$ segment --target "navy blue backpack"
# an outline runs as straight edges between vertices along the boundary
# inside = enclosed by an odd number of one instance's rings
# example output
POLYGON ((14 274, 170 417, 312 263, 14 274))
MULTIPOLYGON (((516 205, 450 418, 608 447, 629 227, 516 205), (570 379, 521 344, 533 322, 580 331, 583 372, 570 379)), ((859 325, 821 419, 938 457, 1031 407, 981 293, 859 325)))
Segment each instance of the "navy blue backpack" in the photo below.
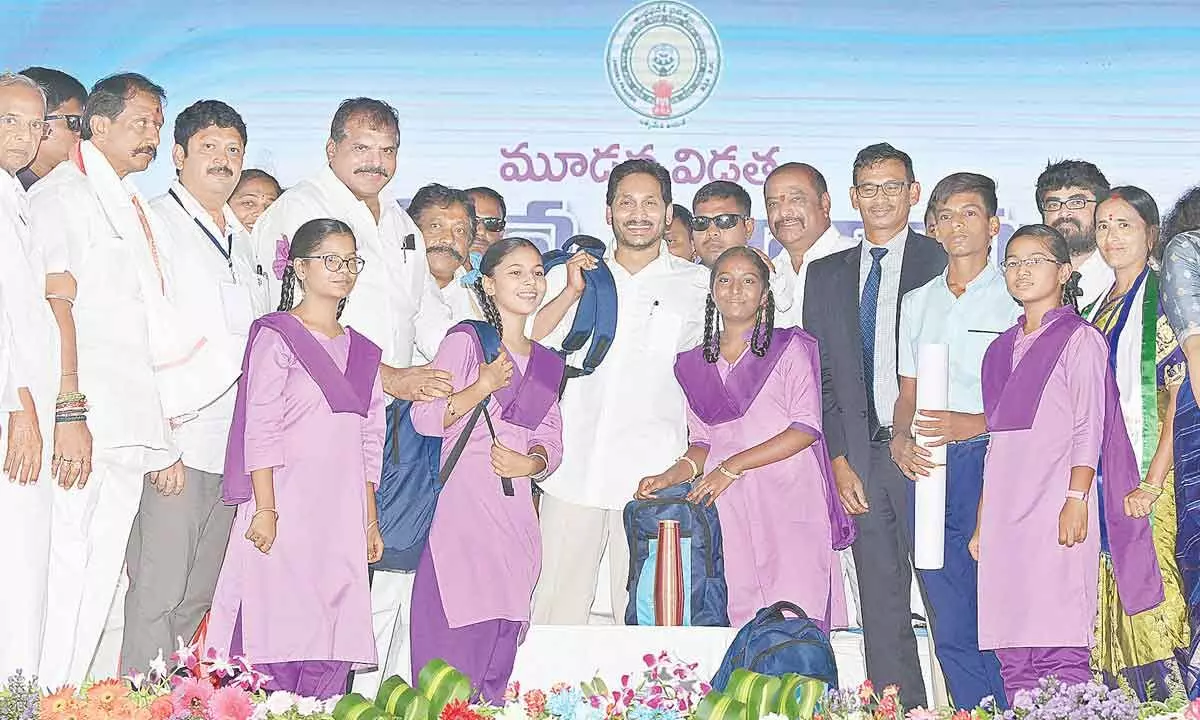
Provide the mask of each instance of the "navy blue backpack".
POLYGON ((681 552, 684 588, 684 625, 699 626, 729 626, 727 587, 724 574, 722 540, 716 506, 691 503, 686 498, 692 488, 690 483, 682 483, 659 491, 653 499, 630 501, 624 508, 623 517, 629 550, 630 568, 627 585, 629 600, 625 614, 625 625, 654 625, 654 585, 658 546, 658 525, 660 520, 675 520, 680 522, 681 552))
POLYGON ((733 670, 741 668, 766 675, 773 676, 795 673, 824 681, 828 687, 838 688, 836 660, 828 636, 795 604, 782 600, 758 611, 753 619, 740 629, 735 637, 711 683, 714 690, 725 691, 733 670), (785 617, 784 610, 791 612, 795 617, 785 617))
POLYGON ((583 293, 579 301, 572 325, 557 352, 565 358, 570 354, 579 351, 591 338, 591 344, 579 368, 567 366, 564 380, 591 374, 600 364, 611 347, 616 331, 618 309, 615 281, 603 258, 606 248, 603 242, 594 237, 586 235, 575 235, 568 239, 560 249, 543 253, 543 267, 547 273, 554 267, 565 264, 574 254, 573 248, 586 251, 598 261, 596 269, 588 272, 583 293))
MULTIPOLYGON (((442 438, 424 436, 415 431, 410 415, 412 402, 396 399, 386 409, 386 427, 382 476, 376 495, 379 528, 385 548, 382 558, 370 566, 372 570, 410 572, 415 571, 426 542, 440 491, 453 469, 487 402, 486 398, 474 410, 445 464, 439 472, 442 438)), ((501 341, 496 329, 486 322, 468 320, 480 340, 485 361, 492 362, 498 357, 501 341)))

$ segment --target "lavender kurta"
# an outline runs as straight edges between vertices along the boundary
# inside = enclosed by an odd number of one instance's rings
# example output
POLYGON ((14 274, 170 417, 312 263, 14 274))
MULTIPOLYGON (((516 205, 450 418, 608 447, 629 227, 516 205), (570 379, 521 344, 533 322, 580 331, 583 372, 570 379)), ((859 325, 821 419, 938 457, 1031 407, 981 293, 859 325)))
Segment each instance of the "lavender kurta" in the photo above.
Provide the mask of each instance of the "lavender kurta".
MULTIPOLYGON (((785 460, 746 472, 716 500, 721 522, 730 622, 735 628, 748 622, 758 610, 782 599, 798 604, 812 618, 831 619, 834 627, 846 625, 846 609, 839 562, 830 542, 831 530, 826 500, 826 483, 813 445, 785 460)), ((689 442, 709 446, 706 473, 733 455, 767 441, 790 427, 810 432, 821 429, 822 411, 820 379, 811 372, 815 362, 807 345, 790 341, 745 414, 736 420, 712 425, 705 423, 688 407, 689 442)), ((765 362, 747 351, 732 365, 721 356, 715 363, 722 383, 728 380, 731 369, 748 362, 765 362)))
MULTIPOLYGON (((378 482, 381 472, 385 400, 377 374, 366 418, 352 412, 334 413, 321 390, 279 334, 265 327, 253 341, 248 357, 244 443, 246 472, 273 467, 276 507, 279 513, 276 541, 266 555, 243 538, 255 509, 254 502, 240 504, 215 594, 207 639, 211 646, 228 651, 239 609, 242 615, 242 645, 247 658, 256 663, 319 660, 347 661, 359 668, 376 665, 367 567, 365 482, 378 482)), ((341 372, 346 368, 350 344, 348 333, 332 339, 312 333, 341 372)))
MULTIPOLYGON (((1058 544, 1058 521, 1074 465, 1097 468, 1104 429, 1105 385, 1108 351, 1102 335, 1083 325, 1068 340, 1049 377, 1031 428, 1022 430, 992 432, 984 473, 979 568, 979 646, 984 649, 1019 647, 1089 647, 1094 644, 1100 538, 1096 485, 1088 497, 1088 528, 1086 541, 1069 549, 1058 544)), ((1029 335, 1017 334, 1012 364, 1016 368, 1029 347, 1056 319, 1029 335)))
MULTIPOLYGON (((491 466, 492 439, 481 415, 462 454, 441 491, 428 539, 446 619, 451 629, 498 618, 528 623, 532 595, 541 567, 541 539, 531 494, 532 482, 527 478, 512 478, 515 496, 504 496, 500 479, 491 466)), ((503 407, 493 394, 487 407, 499 442, 520 454, 539 444, 546 449, 550 473, 560 464, 562 452, 561 419, 557 402, 552 403, 536 429, 529 429, 502 419, 503 407)), ((481 361, 478 340, 468 332, 452 332, 444 339, 431 365, 451 373, 455 393, 475 383, 481 361)), ((470 408, 456 408, 463 414, 449 427, 443 428, 446 399, 414 404, 411 415, 414 428, 423 435, 444 437, 441 461, 445 462, 470 415, 470 408)), ((529 359, 505 349, 514 364, 512 387, 519 387, 529 359)))

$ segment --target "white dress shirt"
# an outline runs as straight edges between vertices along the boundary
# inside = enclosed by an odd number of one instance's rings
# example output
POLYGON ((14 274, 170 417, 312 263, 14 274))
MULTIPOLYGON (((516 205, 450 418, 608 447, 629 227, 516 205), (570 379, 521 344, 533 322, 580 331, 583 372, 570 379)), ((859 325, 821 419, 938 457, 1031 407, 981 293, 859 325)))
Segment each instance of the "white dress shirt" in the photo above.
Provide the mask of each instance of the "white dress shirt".
POLYGON ((799 271, 795 270, 788 252, 785 248, 773 258, 776 273, 781 277, 790 278, 792 283, 792 297, 791 308, 776 312, 776 327, 803 327, 803 303, 807 274, 812 262, 832 254, 855 246, 857 242, 852 239, 843 237, 832 224, 804 254, 803 263, 799 271))
POLYGON ((1080 288, 1083 293, 1078 299, 1078 306, 1081 311, 1103 296, 1112 286, 1115 281, 1115 274, 1111 267, 1105 262, 1100 252, 1096 250, 1078 269, 1081 275, 1080 288))
POLYGON ((168 234, 130 178, 120 179, 99 150, 86 141, 79 146, 86 174, 72 161, 63 162, 31 188, 30 199, 33 240, 43 246, 47 274, 70 273, 78 284, 72 313, 75 321, 79 388, 89 399, 88 425, 97 449, 141 448, 148 467, 163 468, 180 457, 171 434, 155 368, 156 356, 152 334, 183 328, 151 327, 154 314, 149 303, 162 300, 162 287, 167 281, 156 268, 145 234, 131 199, 137 197, 145 210, 160 253, 168 234))
MULTIPOLYGON (((268 279, 272 307, 278 307, 282 283, 273 269, 280 251, 285 258, 291 237, 303 223, 316 218, 334 218, 347 223, 355 234, 358 255, 366 262, 347 303, 341 321, 365 335, 383 350, 382 363, 394 367, 409 367, 416 344, 428 358, 435 352, 449 325, 445 304, 437 300, 437 287, 429 272, 423 237, 414 222, 396 201, 380 196, 380 217, 377 223, 372 211, 340 181, 329 167, 325 165, 315 176, 288 189, 256 222, 252 235, 257 265, 261 265, 268 279)), ((303 293, 297 289, 297 303, 303 293)))
MULTIPOLYGON (((949 410, 977 415, 983 412, 981 377, 983 356, 992 342, 1015 324, 1023 309, 1010 295, 1003 276, 990 261, 978 275, 968 283, 963 294, 957 297, 950 291, 948 284, 948 269, 924 285, 906 294, 902 301, 898 357, 898 372, 901 377, 916 378, 918 349, 921 344, 947 344, 949 349, 949 410)), ((881 418, 882 425, 890 424, 890 420, 881 418)))
MULTIPOLYGON (((223 207, 225 230, 218 228, 212 217, 182 184, 175 180, 168 193, 151 200, 151 207, 167 228, 172 251, 167 254, 174 277, 189 276, 198 282, 187 284, 194 290, 177 299, 188 317, 202 328, 209 342, 218 343, 234 364, 241 365, 250 326, 254 319, 269 311, 266 278, 255 273, 255 263, 249 235, 228 206, 223 207)), ((176 418, 175 438, 186 466, 214 474, 223 474, 226 447, 236 396, 236 382, 211 404, 188 416, 176 418)))
POLYGON ((881 260, 881 274, 876 316, 874 353, 875 357, 872 393, 880 426, 889 426, 891 422, 891 412, 899 395, 897 372, 897 323, 896 310, 898 306, 900 279, 908 230, 907 225, 900 233, 881 246, 863 240, 860 261, 859 292, 860 301, 873 260, 870 250, 875 247, 886 247, 888 251, 881 260))
MULTIPOLYGON (((696 346, 702 340, 708 273, 704 267, 670 255, 663 243, 659 257, 633 276, 614 260, 611 248, 605 255, 617 286, 618 320, 615 338, 603 362, 591 375, 568 380, 560 406, 563 419, 563 465, 543 484, 545 492, 567 502, 595 508, 620 509, 631 499, 642 477, 665 471, 687 448, 687 426, 684 394, 673 373, 677 354, 696 346)), ((547 275, 546 302, 556 297, 566 285, 566 267, 558 266, 547 275)), ((557 348, 574 320, 574 307, 542 344, 557 348)), ((590 345, 567 358, 570 365, 579 367, 590 345)))
MULTIPOLYGON (((436 279, 433 283, 439 300, 445 307, 441 314, 447 319, 446 331, 455 324, 467 320, 484 320, 474 289, 463 284, 463 279, 466 275, 466 270, 460 266, 456 270, 452 281, 444 288, 438 288, 436 279)), ((434 354, 426 355, 416 346, 413 352, 412 365, 419 365, 431 362, 434 354)))

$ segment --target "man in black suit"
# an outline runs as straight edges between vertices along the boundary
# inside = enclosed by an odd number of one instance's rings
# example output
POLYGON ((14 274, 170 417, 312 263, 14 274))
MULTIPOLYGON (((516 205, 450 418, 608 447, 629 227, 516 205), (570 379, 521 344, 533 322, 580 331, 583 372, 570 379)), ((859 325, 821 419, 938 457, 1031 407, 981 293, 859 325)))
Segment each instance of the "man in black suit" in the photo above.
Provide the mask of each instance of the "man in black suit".
POLYGON ((859 534, 852 548, 858 575, 868 677, 878 686, 899 684, 905 707, 927 704, 911 621, 911 511, 905 478, 889 456, 892 409, 898 396, 897 353, 900 300, 907 291, 920 287, 943 271, 948 261, 939 243, 908 228, 909 211, 921 198, 909 155, 884 142, 862 149, 855 158, 850 199, 864 222, 865 241, 855 247, 816 261, 810 269, 805 290, 804 327, 821 342, 825 431, 841 502, 856 517, 859 534))

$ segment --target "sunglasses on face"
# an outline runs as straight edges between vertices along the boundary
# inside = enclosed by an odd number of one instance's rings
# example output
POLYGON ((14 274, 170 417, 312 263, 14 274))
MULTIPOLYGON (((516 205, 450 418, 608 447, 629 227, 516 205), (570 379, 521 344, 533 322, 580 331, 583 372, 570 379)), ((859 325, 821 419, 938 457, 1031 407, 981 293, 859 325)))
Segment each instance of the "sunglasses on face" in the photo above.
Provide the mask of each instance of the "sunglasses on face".
POLYGON ((744 219, 744 216, 736 213, 724 213, 714 217, 700 216, 693 216, 691 226, 693 230, 702 232, 708 229, 711 224, 715 224, 718 229, 725 230, 732 228, 739 222, 744 219))
POLYGON ((480 217, 476 220, 487 232, 500 232, 504 230, 506 226, 506 221, 504 218, 494 217, 480 217))
POLYGON ((336 273, 341 271, 344 265, 350 274, 355 275, 359 274, 365 266, 365 260, 361 258, 357 257, 346 259, 334 254, 327 254, 319 256, 300 256, 296 259, 311 260, 322 260, 326 270, 331 273, 336 273))
POLYGON ((82 124, 82 116, 73 114, 57 114, 55 115, 47 115, 43 118, 47 122, 60 119, 65 121, 68 130, 73 133, 77 133, 81 132, 82 124))

